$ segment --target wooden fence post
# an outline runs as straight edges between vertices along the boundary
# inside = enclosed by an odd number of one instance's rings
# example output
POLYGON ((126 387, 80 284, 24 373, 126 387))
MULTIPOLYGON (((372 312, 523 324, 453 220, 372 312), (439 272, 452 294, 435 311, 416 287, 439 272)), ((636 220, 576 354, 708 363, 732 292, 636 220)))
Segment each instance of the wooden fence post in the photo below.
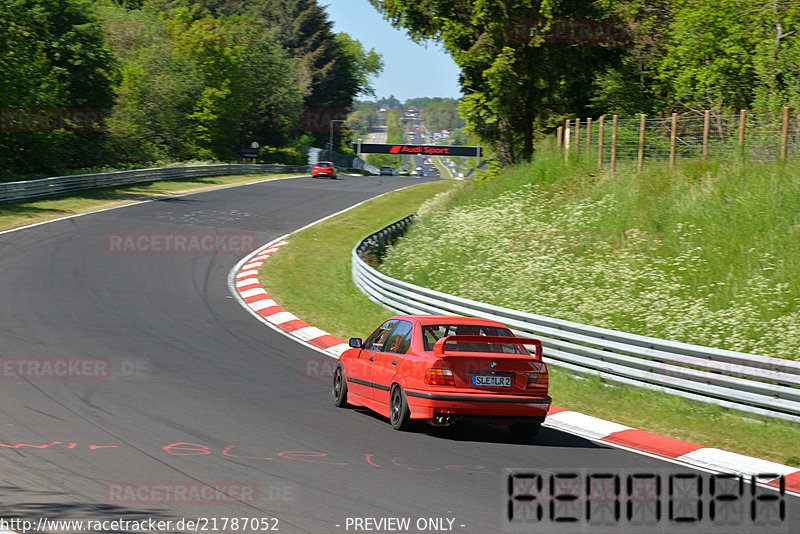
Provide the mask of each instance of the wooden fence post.
POLYGON ((563 145, 563 126, 558 126, 557 129, 556 133, 557 141, 557 147, 562 149, 563 145))
POLYGON ((784 107, 783 110, 782 126, 781 139, 781 159, 782 163, 785 163, 787 159, 788 135, 789 111, 789 107, 784 107))
POLYGON ((575 118, 575 147, 576 155, 579 155, 580 135, 580 128, 581 122, 579 118, 575 118))
POLYGON ((597 166, 600 171, 603 167, 603 161, 604 127, 604 115, 602 115, 599 120, 598 145, 598 161, 597 166))
POLYGON ((592 118, 587 118, 586 123, 587 134, 586 135, 586 153, 587 159, 591 157, 591 142, 592 122, 592 118))
POLYGON ((675 162, 676 150, 677 128, 677 113, 672 113, 671 122, 670 145, 670 169, 674 168, 675 162))
POLYGON ((618 116, 615 114, 612 119, 612 135, 611 158, 611 172, 614 173, 615 171, 616 158, 617 138, 617 134, 618 116))
POLYGON ((564 133, 564 155, 565 161, 569 161, 570 141, 570 123, 569 119, 565 120, 564 133))
POLYGON ((638 157, 637 172, 641 173, 643 166, 643 158, 645 138, 646 120, 646 114, 641 114, 639 138, 638 157))
POLYGON ((702 158, 704 162, 707 158, 708 150, 708 145, 710 125, 710 111, 705 109, 704 114, 703 135, 702 154, 702 158))
POLYGON ((745 130, 746 120, 746 110, 742 109, 740 112, 739 137, 739 152, 740 156, 744 157, 745 130))

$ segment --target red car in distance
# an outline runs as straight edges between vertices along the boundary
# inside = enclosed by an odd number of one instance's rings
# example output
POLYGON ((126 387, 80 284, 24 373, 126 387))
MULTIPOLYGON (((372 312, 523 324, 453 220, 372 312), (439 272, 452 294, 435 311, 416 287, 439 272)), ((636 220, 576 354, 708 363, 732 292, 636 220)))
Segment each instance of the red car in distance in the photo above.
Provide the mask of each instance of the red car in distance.
POLYGON ((473 318, 442 316, 408 315, 392 317, 382 324, 365 340, 351 337, 349 344, 351 348, 342 353, 335 367, 332 388, 334 404, 339 407, 364 406, 388 418, 395 429, 407 430, 415 419, 436 426, 448 426, 457 421, 478 421, 508 425, 513 435, 520 439, 531 439, 537 434, 552 402, 548 395, 549 379, 548 370, 542 359, 542 345, 538 339, 515 337, 508 327, 498 322, 473 318), (531 354, 524 346, 534 347, 531 354))
POLYGON ((312 168, 311 174, 315 178, 325 176, 336 179, 338 175, 337 170, 333 162, 327 161, 318 161, 312 168))

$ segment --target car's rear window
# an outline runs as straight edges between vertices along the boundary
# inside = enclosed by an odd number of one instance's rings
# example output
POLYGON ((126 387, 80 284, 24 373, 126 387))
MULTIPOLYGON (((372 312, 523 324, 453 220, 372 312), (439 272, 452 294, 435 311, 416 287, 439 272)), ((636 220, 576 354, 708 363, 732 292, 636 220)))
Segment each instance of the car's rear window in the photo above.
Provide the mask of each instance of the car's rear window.
POLYGON ((318 166, 330 167, 333 166, 332 162, 329 162, 321 161, 317 163, 317 167, 318 166))
MULTIPOLYGON (((428 325, 422 326, 422 337, 425 351, 432 351, 435 343, 443 337, 454 335, 473 335, 514 337, 510 329, 484 325, 442 324, 440 325, 428 325)), ((476 343, 450 342, 446 346, 447 351, 462 352, 492 352, 514 354, 530 354, 523 346, 514 344, 476 343)))

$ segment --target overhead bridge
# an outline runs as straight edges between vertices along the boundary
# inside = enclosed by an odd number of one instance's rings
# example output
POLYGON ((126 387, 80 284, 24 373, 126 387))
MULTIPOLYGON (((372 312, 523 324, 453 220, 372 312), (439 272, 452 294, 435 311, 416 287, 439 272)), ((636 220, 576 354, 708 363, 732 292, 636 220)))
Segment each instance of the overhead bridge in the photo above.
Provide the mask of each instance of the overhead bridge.
POLYGON ((360 153, 388 154, 415 155, 458 156, 472 157, 482 157, 482 147, 478 146, 436 145, 394 144, 390 143, 355 143, 351 146, 355 152, 360 153))

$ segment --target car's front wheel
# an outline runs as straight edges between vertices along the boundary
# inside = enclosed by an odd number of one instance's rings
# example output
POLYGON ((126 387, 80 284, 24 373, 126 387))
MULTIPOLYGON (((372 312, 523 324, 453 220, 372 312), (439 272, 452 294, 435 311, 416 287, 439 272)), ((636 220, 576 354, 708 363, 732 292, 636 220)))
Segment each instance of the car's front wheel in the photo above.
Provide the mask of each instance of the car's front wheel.
POLYGON ((410 411, 405 394, 400 385, 396 384, 392 388, 390 396, 390 420, 392 427, 398 430, 408 430, 411 426, 411 422, 410 411))
POLYGON ((339 361, 334 371, 332 387, 333 400, 335 407, 349 407, 349 403, 347 401, 347 387, 343 364, 339 361))

